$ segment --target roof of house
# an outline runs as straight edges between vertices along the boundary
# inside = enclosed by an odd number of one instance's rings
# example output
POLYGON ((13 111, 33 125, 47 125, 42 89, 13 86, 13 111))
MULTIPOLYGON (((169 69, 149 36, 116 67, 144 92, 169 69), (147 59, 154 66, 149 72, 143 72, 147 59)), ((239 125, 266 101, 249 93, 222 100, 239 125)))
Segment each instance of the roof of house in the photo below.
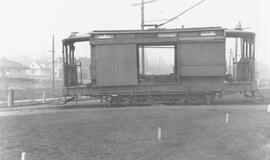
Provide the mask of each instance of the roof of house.
POLYGON ((0 68, 3 69, 28 69, 28 67, 19 63, 9 60, 5 58, 1 58, 3 59, 0 59, 0 68))
POLYGON ((33 66, 32 68, 31 64, 35 63, 33 64, 36 64, 36 67, 34 68, 44 69, 50 69, 51 67, 51 63, 49 61, 43 60, 36 60, 34 61, 30 64, 30 68, 33 69, 33 66))

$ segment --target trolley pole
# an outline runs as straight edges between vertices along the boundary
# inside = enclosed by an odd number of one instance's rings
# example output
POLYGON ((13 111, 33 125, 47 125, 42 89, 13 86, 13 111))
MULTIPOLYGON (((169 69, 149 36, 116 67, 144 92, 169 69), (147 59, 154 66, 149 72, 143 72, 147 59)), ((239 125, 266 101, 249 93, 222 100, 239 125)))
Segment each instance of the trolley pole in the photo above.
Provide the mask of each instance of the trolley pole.
POLYGON ((54 34, 52 37, 52 50, 48 52, 51 52, 52 54, 52 89, 55 89, 55 72, 54 59, 54 55, 55 57, 54 53, 55 54, 54 41, 54 34))

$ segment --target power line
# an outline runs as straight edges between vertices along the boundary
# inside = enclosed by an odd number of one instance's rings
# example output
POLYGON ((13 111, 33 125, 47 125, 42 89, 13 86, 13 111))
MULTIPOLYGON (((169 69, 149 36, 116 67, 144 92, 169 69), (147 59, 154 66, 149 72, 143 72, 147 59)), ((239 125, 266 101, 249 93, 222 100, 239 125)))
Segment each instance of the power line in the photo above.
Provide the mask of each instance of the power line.
POLYGON ((144 22, 157 22, 164 21, 168 21, 170 19, 158 19, 154 20, 148 20, 144 22))
POLYGON ((190 7, 176 16, 163 23, 157 25, 157 27, 163 26, 164 25, 176 19, 184 14, 188 11, 199 5, 205 1, 207 0, 203 0, 190 7))

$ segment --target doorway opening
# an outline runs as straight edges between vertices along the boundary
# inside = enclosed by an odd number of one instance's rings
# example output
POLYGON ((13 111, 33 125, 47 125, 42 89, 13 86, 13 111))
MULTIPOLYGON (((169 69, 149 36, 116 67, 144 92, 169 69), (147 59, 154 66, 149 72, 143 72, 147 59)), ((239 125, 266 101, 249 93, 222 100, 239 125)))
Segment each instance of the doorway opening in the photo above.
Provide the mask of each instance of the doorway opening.
POLYGON ((176 82, 177 78, 176 51, 176 45, 139 45, 138 47, 139 71, 139 82, 144 83, 167 83, 176 82))

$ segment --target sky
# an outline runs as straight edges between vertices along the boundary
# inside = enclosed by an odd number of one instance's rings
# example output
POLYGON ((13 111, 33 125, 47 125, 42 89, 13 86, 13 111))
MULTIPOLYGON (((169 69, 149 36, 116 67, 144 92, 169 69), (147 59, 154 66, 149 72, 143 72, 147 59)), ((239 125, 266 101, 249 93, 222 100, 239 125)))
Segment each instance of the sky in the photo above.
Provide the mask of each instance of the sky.
MULTIPOLYGON (((1 36, 0 41, 0 58, 3 57, 14 59, 19 58, 30 59, 49 58, 50 56, 52 34, 55 34, 55 42, 56 56, 61 56, 61 40, 69 36, 71 32, 88 33, 93 30, 114 29, 140 29, 140 6, 130 6, 142 0, 115 0, 111 1, 101 0, 2 0, 0 3, 1 36)), ((234 28, 240 20, 243 27, 251 27, 248 30, 256 33, 256 47, 257 61, 270 64, 269 60, 270 58, 270 23, 269 19, 270 11, 270 0, 207 0, 200 5, 185 14, 178 19, 164 26, 164 28, 179 28, 183 25, 186 27, 201 27, 220 26, 226 28, 234 28)), ((157 2, 147 4, 145 7, 145 20, 167 19, 173 17, 199 1, 200 0, 157 0, 157 2)), ((87 43, 79 47, 77 56, 89 56, 89 47, 87 43)), ((145 22, 149 24, 155 22, 145 22)))

